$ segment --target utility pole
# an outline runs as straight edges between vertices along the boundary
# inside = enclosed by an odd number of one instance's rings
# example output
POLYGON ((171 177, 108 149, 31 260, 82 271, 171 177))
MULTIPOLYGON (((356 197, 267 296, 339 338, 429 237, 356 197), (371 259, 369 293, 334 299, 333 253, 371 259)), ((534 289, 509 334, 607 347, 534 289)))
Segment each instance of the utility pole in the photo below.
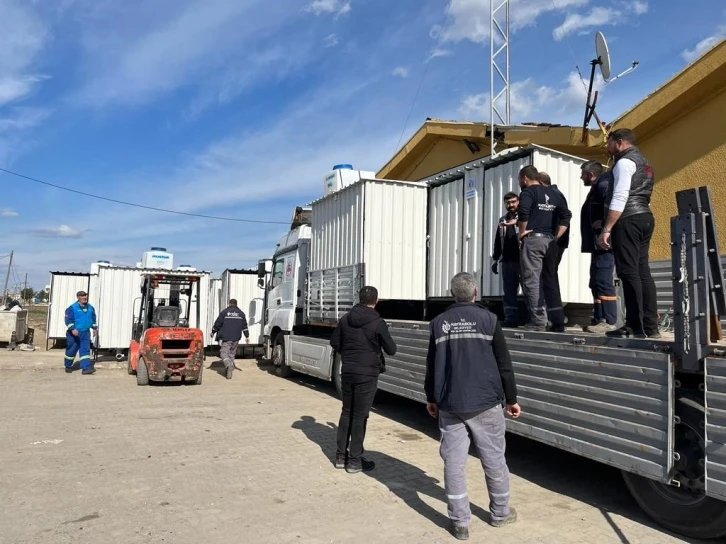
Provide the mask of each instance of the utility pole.
POLYGON ((3 308, 7 302, 7 288, 13 259, 14 251, 11 251, 9 259, 9 262, 3 289, 3 308))
MULTIPOLYGON (((28 293, 27 292, 27 271, 25 274, 24 289, 24 293, 27 298, 28 293)), ((29 304, 30 300, 28 296, 28 299, 24 301, 27 304, 29 304)))

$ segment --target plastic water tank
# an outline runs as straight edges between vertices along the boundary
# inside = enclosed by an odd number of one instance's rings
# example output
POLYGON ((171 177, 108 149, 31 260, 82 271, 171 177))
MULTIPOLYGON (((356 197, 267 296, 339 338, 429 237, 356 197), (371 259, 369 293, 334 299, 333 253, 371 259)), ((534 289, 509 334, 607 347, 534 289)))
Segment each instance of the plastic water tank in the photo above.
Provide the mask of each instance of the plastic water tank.
POLYGON ((324 193, 325 195, 339 191, 351 183, 344 183, 349 180, 352 176, 350 175, 354 173, 352 164, 337 164, 324 176, 324 193))
POLYGON ((166 248, 160 247, 153 247, 148 251, 144 252, 142 259, 142 268, 158 269, 173 270, 173 254, 166 251, 166 248))
POLYGON ((100 260, 91 264, 91 268, 90 272, 93 276, 93 274, 98 274, 101 267, 109 267, 111 266, 111 262, 106 260, 100 260))
POLYGON ((184 264, 186 265, 181 265, 177 267, 177 271, 183 271, 192 272, 196 272, 197 269, 194 267, 190 265, 188 265, 184 264))

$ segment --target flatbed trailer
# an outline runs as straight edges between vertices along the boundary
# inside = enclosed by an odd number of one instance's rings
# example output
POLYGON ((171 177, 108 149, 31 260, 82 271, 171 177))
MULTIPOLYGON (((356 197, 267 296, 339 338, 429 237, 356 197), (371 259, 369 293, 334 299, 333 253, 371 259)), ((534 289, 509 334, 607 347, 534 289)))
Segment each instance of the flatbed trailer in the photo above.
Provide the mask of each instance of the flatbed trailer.
MULTIPOLYGON (((673 332, 660 339, 620 339, 569 330, 564 333, 534 332, 505 329, 516 377, 523 414, 517 420, 507 419, 508 431, 620 469, 629 490, 643 510, 664 527, 682 535, 697 538, 726 538, 726 344, 722 339, 720 316, 726 315, 722 265, 708 186, 676 193, 679 215, 671 219, 672 250, 673 332)), ((302 295, 312 285, 318 285, 314 296, 304 296, 294 325, 288 329, 266 323, 266 351, 282 377, 296 371, 333 381, 340 394, 340 356, 330 347, 329 339, 338 317, 356 301, 350 297, 364 282, 364 265, 331 271, 323 279, 300 273, 298 294, 302 295)), ((387 371, 379 377, 379 389, 420 402, 426 401, 423 389, 429 336, 428 321, 386 319, 399 351, 386 359, 387 371)), ((280 247, 276 257, 305 271, 307 250, 299 236, 292 247, 280 247), (297 254, 297 261, 290 261, 290 254, 297 254)), ((264 276, 270 267, 261 265, 259 275, 264 276)))

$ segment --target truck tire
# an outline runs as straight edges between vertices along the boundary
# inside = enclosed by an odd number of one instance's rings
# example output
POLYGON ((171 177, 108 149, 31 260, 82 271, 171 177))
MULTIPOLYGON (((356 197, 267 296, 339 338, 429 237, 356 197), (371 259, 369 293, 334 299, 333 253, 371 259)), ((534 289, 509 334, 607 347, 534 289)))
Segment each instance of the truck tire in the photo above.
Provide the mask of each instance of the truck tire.
POLYGON ((149 379, 148 370, 143 359, 140 356, 137 363, 136 373, 137 381, 137 385, 142 386, 149 385, 150 380, 149 379))
POLYGON ((716 539, 726 536, 726 503, 707 496, 702 490, 687 490, 683 485, 683 481, 691 480, 700 483, 702 489, 705 478, 704 468, 700 466, 700 460, 705 458, 705 445, 703 424, 705 411, 701 400, 691 395, 685 394, 676 400, 680 423, 675 426, 676 441, 681 444, 686 441, 693 446, 686 452, 681 452, 684 457, 676 463, 677 469, 674 477, 678 477, 682 483, 680 488, 659 482, 623 471, 623 475, 626 485, 640 507, 655 521, 664 527, 676 533, 690 538, 707 539, 716 539))
POLYGON ((340 354, 336 353, 334 357, 333 365, 332 370, 332 379, 334 383, 338 397, 342 400, 343 396, 342 383, 342 358, 340 354))
POLYGON ((286 357, 284 339, 284 334, 279 333, 275 336, 272 354, 272 361, 275 367, 276 375, 283 378, 289 377, 293 371, 286 363, 286 357))

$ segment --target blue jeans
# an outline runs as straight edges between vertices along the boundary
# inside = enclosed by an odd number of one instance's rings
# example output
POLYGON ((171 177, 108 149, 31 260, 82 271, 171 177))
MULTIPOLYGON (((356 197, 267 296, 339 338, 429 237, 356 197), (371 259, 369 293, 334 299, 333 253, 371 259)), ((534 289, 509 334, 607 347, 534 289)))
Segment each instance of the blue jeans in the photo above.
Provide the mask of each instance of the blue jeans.
POLYGON ((73 364, 76 355, 78 352, 80 365, 83 370, 90 369, 91 365, 90 349, 91 331, 88 330, 84 331, 78 331, 78 336, 73 336, 69 330, 66 334, 66 347, 64 361, 65 368, 71 368, 73 364))
POLYGON ((614 276, 614 254, 610 251, 596 251, 591 254, 590 275, 590 281, 589 286, 593 295, 594 305, 594 313, 593 317, 595 322, 599 322, 604 321, 613 326, 617 321, 617 297, 613 278, 614 276))

